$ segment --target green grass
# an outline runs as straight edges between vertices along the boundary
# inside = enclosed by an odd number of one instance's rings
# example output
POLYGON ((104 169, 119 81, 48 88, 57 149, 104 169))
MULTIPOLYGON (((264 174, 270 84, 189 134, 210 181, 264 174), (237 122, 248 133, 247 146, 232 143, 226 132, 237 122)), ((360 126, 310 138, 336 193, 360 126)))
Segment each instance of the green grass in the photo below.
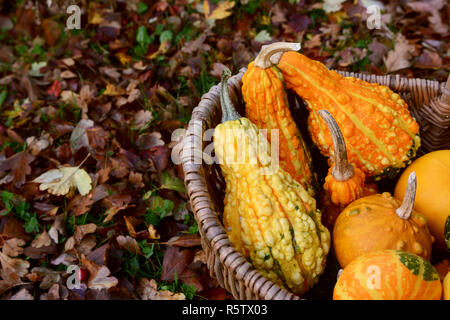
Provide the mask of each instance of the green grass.
POLYGON ((18 196, 10 192, 3 190, 1 193, 1 198, 2 202, 6 209, 2 211, 0 215, 4 216, 10 213, 12 213, 18 218, 24 222, 23 227, 27 233, 38 233, 41 227, 37 219, 37 214, 30 211, 30 204, 23 200, 18 196))

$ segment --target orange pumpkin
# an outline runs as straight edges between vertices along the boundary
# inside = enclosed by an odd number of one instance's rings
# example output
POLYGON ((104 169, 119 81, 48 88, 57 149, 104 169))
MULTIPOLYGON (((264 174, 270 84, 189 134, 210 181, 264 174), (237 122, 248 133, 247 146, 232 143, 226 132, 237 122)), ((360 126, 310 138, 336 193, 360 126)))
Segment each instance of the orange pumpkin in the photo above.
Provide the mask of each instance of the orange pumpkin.
POLYGON ((414 198, 416 187, 416 178, 413 172, 409 178, 406 193, 402 203, 386 192, 358 199, 347 206, 338 217, 333 232, 333 241, 336 254, 339 264, 344 268, 354 259, 367 252, 385 249, 401 250, 411 252, 429 260, 431 256, 431 251, 433 239, 427 226, 426 218, 413 210, 414 198))
POLYGON ((405 188, 409 174, 414 171, 416 172, 418 183, 417 193, 414 205, 414 209, 420 212, 427 218, 430 230, 436 239, 435 248, 441 251, 445 251, 446 246, 444 236, 444 228, 447 217, 450 213, 450 150, 439 150, 427 154, 415 160, 402 174, 398 181, 393 195, 399 200, 403 197, 405 188))
POLYGON ((437 272, 429 262, 422 258, 409 252, 393 250, 381 250, 369 252, 363 255, 354 260, 346 267, 340 275, 334 289, 333 296, 333 300, 440 300, 442 293, 442 286, 437 272))

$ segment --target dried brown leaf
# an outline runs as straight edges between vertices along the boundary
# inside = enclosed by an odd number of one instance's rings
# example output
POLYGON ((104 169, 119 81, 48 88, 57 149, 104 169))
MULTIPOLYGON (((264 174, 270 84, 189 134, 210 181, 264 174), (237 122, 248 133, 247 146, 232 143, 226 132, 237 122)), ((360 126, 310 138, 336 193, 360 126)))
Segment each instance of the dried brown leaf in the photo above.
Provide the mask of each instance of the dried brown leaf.
POLYGON ((97 227, 97 225, 93 223, 88 223, 90 224, 80 225, 76 225, 75 228, 74 238, 76 243, 80 243, 83 238, 88 234, 94 233, 96 231, 97 227))
POLYGON ((20 248, 26 243, 24 240, 16 238, 11 238, 13 239, 6 240, 3 245, 2 252, 6 255, 10 257, 15 257, 23 253, 24 248, 20 248))
POLYGON ((34 248, 39 248, 49 246, 52 242, 50 237, 46 230, 44 230, 41 234, 32 241, 31 246, 34 248))
POLYGON ((99 265, 89 260, 82 254, 82 263, 84 267, 88 270, 89 274, 88 284, 88 288, 93 289, 99 290, 106 289, 110 289, 118 284, 118 279, 110 275, 110 270, 104 265, 99 265))
POLYGON ((20 188, 26 181, 26 175, 29 175, 31 172, 31 168, 30 164, 35 160, 35 157, 26 150, 25 151, 21 151, 6 159, 0 160, 0 171, 11 171, 13 178, 12 182, 14 183, 15 187, 20 188))
POLYGON ((409 44, 408 40, 400 33, 396 36, 395 41, 394 50, 389 51, 386 59, 385 60, 386 67, 388 72, 391 72, 407 68, 411 65, 411 59, 415 51, 415 47, 409 44))
POLYGON ((138 293, 142 300, 185 300, 186 298, 183 293, 174 293, 168 290, 164 290, 158 291, 157 288, 157 282, 153 279, 149 280, 145 278, 141 278, 138 285, 137 289, 137 293, 138 293))

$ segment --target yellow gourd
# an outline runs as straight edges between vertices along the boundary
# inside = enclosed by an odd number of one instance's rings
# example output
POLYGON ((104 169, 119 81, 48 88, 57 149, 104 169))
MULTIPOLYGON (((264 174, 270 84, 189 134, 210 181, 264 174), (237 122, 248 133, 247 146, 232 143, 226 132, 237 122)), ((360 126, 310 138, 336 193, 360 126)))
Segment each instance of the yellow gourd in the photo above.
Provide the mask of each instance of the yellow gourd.
POLYGON ((414 197, 417 183, 413 172, 409 179, 403 203, 394 198, 387 192, 358 199, 347 206, 337 218, 333 231, 333 242, 337 258, 341 267, 345 268, 354 259, 367 252, 385 249, 393 249, 411 252, 428 260, 430 259, 433 239, 427 226, 426 218, 413 210, 414 197))
POLYGON ((214 137, 214 146, 226 184, 226 191, 224 205, 223 223, 232 244, 266 277, 297 294, 302 294, 314 285, 323 271, 330 244, 330 233, 321 223, 321 213, 316 208, 316 203, 307 190, 280 167, 274 166, 268 151, 271 147, 266 138, 252 122, 241 116, 235 111, 228 93, 227 80, 231 72, 226 68, 222 77, 221 89, 222 123, 215 128, 214 137))
POLYGON ((420 212, 427 218, 431 233, 436 239, 435 248, 441 251, 446 251, 446 245, 444 235, 444 229, 447 217, 450 215, 450 150, 439 150, 424 155, 417 159, 409 166, 405 170, 400 177, 395 188, 394 195, 398 200, 403 197, 409 174, 414 171, 417 176, 418 186, 414 205, 414 209, 420 212))

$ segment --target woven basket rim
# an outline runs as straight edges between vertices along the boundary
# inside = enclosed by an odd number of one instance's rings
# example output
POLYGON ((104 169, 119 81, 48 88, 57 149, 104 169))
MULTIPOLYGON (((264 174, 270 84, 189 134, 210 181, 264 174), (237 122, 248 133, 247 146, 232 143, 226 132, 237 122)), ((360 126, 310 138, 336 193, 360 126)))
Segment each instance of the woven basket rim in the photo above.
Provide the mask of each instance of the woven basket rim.
MULTIPOLYGON (((205 179, 203 159, 200 164, 193 164, 194 156, 188 151, 197 145, 202 143, 201 138, 195 135, 192 126, 201 125, 201 133, 202 137, 206 129, 214 128, 217 124, 211 123, 208 115, 214 113, 214 109, 219 102, 219 84, 210 88, 209 92, 203 95, 198 106, 194 110, 180 149, 180 156, 183 170, 185 174, 185 182, 194 215, 197 221, 202 239, 202 246, 212 250, 211 254, 219 258, 214 261, 214 265, 207 265, 211 269, 211 274, 219 278, 219 283, 233 294, 234 298, 244 296, 243 292, 236 292, 236 288, 231 283, 234 279, 241 282, 240 290, 250 290, 257 298, 266 299, 299 299, 301 298, 274 283, 265 277, 258 271, 238 252, 234 248, 229 240, 222 223, 214 211, 214 206, 210 197, 205 179), (226 280, 220 273, 220 267, 225 268, 230 274, 226 280)), ((418 78, 406 78, 397 74, 380 76, 374 74, 339 71, 334 70, 344 76, 362 78, 369 82, 376 82, 390 88, 395 92, 418 90, 417 86, 425 86, 431 96, 439 95, 444 92, 448 93, 445 87, 445 82, 418 78)), ((235 86, 240 90, 242 76, 248 68, 241 68, 239 73, 229 78, 229 87, 235 86)))

